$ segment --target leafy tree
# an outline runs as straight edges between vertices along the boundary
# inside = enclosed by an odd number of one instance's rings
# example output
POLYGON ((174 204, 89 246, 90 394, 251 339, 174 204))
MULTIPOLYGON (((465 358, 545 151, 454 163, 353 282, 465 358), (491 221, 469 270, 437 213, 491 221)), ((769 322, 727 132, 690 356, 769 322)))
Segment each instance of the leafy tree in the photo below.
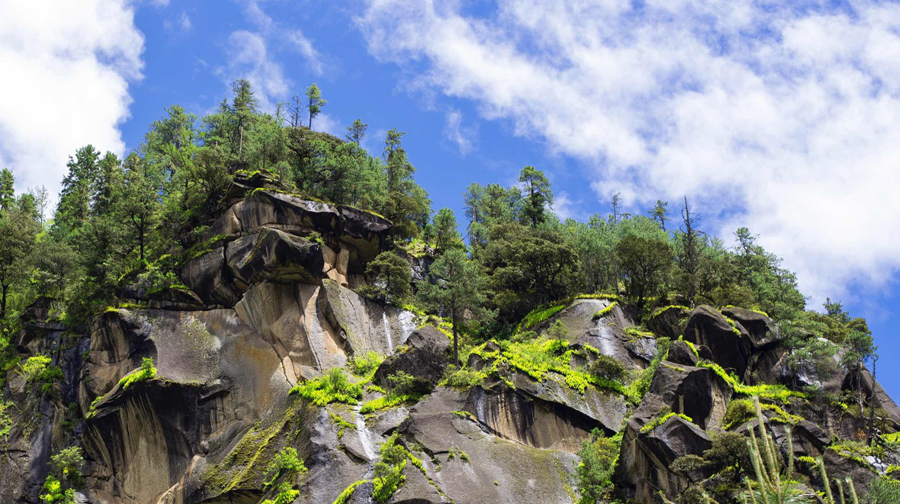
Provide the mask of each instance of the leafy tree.
POLYGON ((5 319, 7 314, 7 306, 9 290, 14 283, 23 279, 26 273, 25 261, 34 248, 39 227, 38 223, 28 214, 15 207, 0 213, 0 319, 5 319))
POLYGON ((735 233, 738 243, 737 249, 733 259, 736 271, 735 284, 749 286, 758 305, 771 316, 776 319, 791 319, 805 306, 805 299, 797 289, 796 275, 780 267, 781 260, 776 256, 768 252, 756 242, 757 237, 751 234, 747 228, 740 228, 735 233))
POLYGON ((255 116, 258 101, 248 81, 244 79, 238 79, 232 85, 232 89, 234 94, 231 112, 233 116, 234 123, 234 132, 238 159, 243 159, 243 151, 245 130, 250 128, 255 116))
POLYGON ((546 221, 546 207, 552 205, 553 199, 553 194, 550 188, 550 184, 544 173, 531 166, 526 166, 520 173, 519 182, 523 184, 524 202, 522 210, 525 219, 531 222, 532 228, 546 221))
POLYGON ((401 144, 402 135, 406 134, 393 128, 387 132, 384 149, 385 171, 387 182, 387 198, 382 213, 394 223, 393 233, 395 237, 403 239, 413 238, 417 236, 421 227, 427 223, 430 213, 430 200, 424 190, 415 183, 413 176, 415 169, 409 161, 401 144))
POLYGON ((362 122, 360 119, 356 119, 347 129, 347 133, 345 137, 348 141, 360 145, 362 140, 365 135, 368 125, 362 122))
POLYGON ((433 225, 435 236, 435 244, 438 252, 442 253, 448 250, 462 246, 461 238, 457 229, 458 225, 453 211, 448 208, 443 208, 438 211, 433 220, 433 225))
POLYGON ((668 216, 667 201, 657 200, 656 204, 654 208, 648 212, 648 215, 659 222, 660 228, 664 231, 666 230, 665 223, 668 216))
POLYGON ((136 153, 132 153, 125 160, 124 188, 122 202, 122 211, 130 226, 133 237, 137 242, 139 253, 139 260, 143 263, 145 259, 145 251, 149 237, 155 227, 159 216, 160 206, 158 194, 158 184, 144 161, 136 153))
POLYGON ((466 215, 469 221, 467 230, 469 241, 475 255, 486 245, 490 229, 497 225, 517 222, 520 211, 522 196, 520 190, 516 188, 507 189, 497 184, 489 184, 485 186, 476 183, 470 185, 464 195, 464 203, 466 215))
POLYGON ((516 321, 540 304, 567 297, 572 291, 577 279, 577 256, 574 249, 558 232, 527 227, 517 224, 507 224, 492 227, 487 246, 479 258, 490 276, 489 287, 490 293, 489 297, 494 307, 499 308, 502 319, 508 322, 516 321))
POLYGON ((459 364, 458 349, 458 331, 461 321, 462 314, 467 311, 472 313, 481 312, 485 299, 483 291, 485 279, 478 264, 469 260, 464 250, 457 248, 452 248, 445 251, 432 265, 429 272, 429 281, 422 281, 418 283, 419 295, 427 304, 448 311, 451 318, 454 346, 454 363, 459 364))
POLYGON ((666 271, 672 261, 672 255, 669 246, 666 242, 646 238, 634 235, 628 235, 619 242, 616 247, 616 255, 620 262, 625 278, 626 288, 629 296, 637 299, 638 309, 643 308, 646 297, 651 296, 656 293, 666 271))
POLYGON ((54 219, 53 230, 56 235, 63 239, 77 235, 89 216, 98 174, 98 165, 100 154, 91 144, 77 150, 74 159, 70 157, 67 166, 70 170, 63 180, 58 204, 54 219))
POLYGON ((14 177, 12 173, 8 168, 0 169, 0 211, 5 212, 11 208, 15 201, 14 177))
POLYGON ((321 92, 317 84, 314 83, 306 89, 307 104, 307 108, 309 115, 309 119, 308 128, 311 129, 311 125, 313 118, 320 114, 322 107, 326 105, 327 101, 322 98, 321 92))
POLYGON ((367 265, 366 272, 369 283, 360 290, 363 295, 393 304, 401 304, 409 297, 411 290, 411 273, 409 263, 393 251, 386 251, 381 253, 367 265))
POLYGON ((578 501, 579 504, 596 504, 612 486, 611 478, 615 469, 615 463, 618 457, 619 449, 616 442, 609 438, 601 431, 595 428, 592 432, 590 438, 584 441, 578 455, 581 461, 577 468, 577 476, 578 484, 581 495, 578 501))
POLYGON ((857 401, 861 411, 864 411, 864 393, 862 383, 862 374, 865 368, 865 364, 873 359, 876 355, 877 348, 874 344, 873 338, 870 332, 866 331, 853 331, 847 337, 844 343, 845 347, 845 352, 842 356, 840 362, 842 367, 851 377, 853 385, 857 393, 857 401))

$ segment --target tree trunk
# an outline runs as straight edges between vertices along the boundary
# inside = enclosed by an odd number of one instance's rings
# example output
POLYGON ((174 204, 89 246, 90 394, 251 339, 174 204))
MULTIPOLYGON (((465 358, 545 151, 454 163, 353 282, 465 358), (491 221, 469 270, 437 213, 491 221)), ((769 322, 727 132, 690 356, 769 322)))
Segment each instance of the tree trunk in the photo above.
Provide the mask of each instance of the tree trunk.
POLYGON ((2 284, 2 306, 0 306, 0 320, 4 320, 6 318, 7 300, 7 295, 9 284, 2 284))
POLYGON ((144 225, 143 221, 139 227, 140 261, 143 263, 145 259, 145 248, 144 225))
MULTIPOLYGON (((455 307, 451 309, 452 328, 454 349, 453 361, 456 366, 459 367, 458 341, 457 326, 457 312, 455 307)), ((4 307, 5 305, 5 290, 4 292, 4 307)))

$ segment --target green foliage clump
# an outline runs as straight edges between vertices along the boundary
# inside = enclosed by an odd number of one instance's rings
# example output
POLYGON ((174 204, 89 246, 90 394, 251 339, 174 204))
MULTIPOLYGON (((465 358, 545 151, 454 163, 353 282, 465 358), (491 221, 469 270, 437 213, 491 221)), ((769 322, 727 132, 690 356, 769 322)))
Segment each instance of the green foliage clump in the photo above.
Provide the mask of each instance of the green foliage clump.
POLYGON ((277 481, 283 477, 289 477, 306 474, 307 470, 303 462, 299 457, 296 449, 289 447, 285 447, 277 453, 274 459, 269 463, 264 474, 264 491, 268 490, 274 486, 277 481))
POLYGON ((346 504, 353 495, 357 488, 361 485, 367 482, 369 480, 360 480, 352 483, 340 493, 333 503, 334 504, 346 504))
POLYGON ((756 396, 771 400, 779 400, 786 403, 790 397, 794 397, 805 398, 805 394, 787 388, 782 385, 765 384, 753 385, 745 385, 735 376, 725 371, 722 367, 715 363, 710 361, 701 360, 696 366, 705 367, 713 371, 727 383, 731 386, 736 393, 748 396, 756 396))
POLYGON ((364 296, 399 306, 403 304, 409 297, 411 293, 411 270, 408 262, 393 251, 383 251, 366 266, 366 274, 370 283, 360 287, 359 293, 364 296))
POLYGON ((74 488, 64 489, 62 484, 53 474, 49 474, 45 480, 41 490, 40 499, 47 504, 75 504, 74 488))
POLYGON ((21 367, 23 376, 27 382, 31 382, 38 378, 47 368, 51 361, 50 357, 40 355, 29 357, 21 367))
POLYGON ((474 386, 481 384, 486 377, 486 374, 480 372, 466 367, 458 368, 453 365, 448 365, 440 384, 441 385, 465 390, 474 386))
POLYGON ((863 504, 891 504, 900 502, 900 483, 896 480, 885 477, 876 477, 869 483, 867 495, 860 501, 863 504))
POLYGON ((307 381, 292 388, 289 394, 296 394, 318 406, 324 406, 333 402, 339 402, 347 404, 356 404, 363 395, 363 384, 350 382, 341 368, 332 368, 327 375, 307 381))
POLYGON ((13 425, 12 417, 10 412, 14 406, 14 403, 0 398, 0 439, 6 438, 9 434, 13 425))
POLYGON ((119 382, 119 387, 123 390, 127 390, 134 385, 148 381, 156 378, 157 374, 157 370, 152 357, 143 358, 141 367, 137 370, 130 373, 122 378, 119 382))
POLYGON ((519 330, 525 330, 533 327, 548 319, 561 311, 566 307, 567 303, 560 303, 549 307, 540 309, 536 309, 532 311, 525 316, 519 326, 519 330))
POLYGON ((616 306, 618 305, 618 301, 614 301, 605 307, 599 310, 593 314, 592 319, 595 320, 602 318, 613 311, 616 306))
POLYGON ((640 374, 626 389, 625 394, 634 404, 639 404, 644 395, 648 392, 653 377, 658 366, 667 355, 670 342, 668 338, 662 337, 657 339, 657 354, 647 367, 640 374))
POLYGON ((485 345, 473 349, 472 353, 478 355, 483 359, 493 361, 490 367, 480 371, 485 377, 490 376, 498 378, 512 386, 507 377, 500 370, 508 368, 521 372, 537 381, 542 381, 548 373, 554 373, 563 377, 566 385, 582 394, 589 385, 623 394, 626 388, 619 382, 591 374, 581 369, 573 369, 570 364, 574 350, 570 348, 568 341, 552 339, 540 339, 528 342, 493 342, 500 346, 500 350, 492 351, 485 350, 485 345))
POLYGON ((416 457, 403 446, 397 442, 397 434, 395 433, 380 447, 380 458, 374 467, 374 483, 373 497, 374 501, 380 503, 387 502, 405 482, 405 477, 402 473, 409 461, 425 475, 425 471, 421 460, 416 457))
POLYGON ((621 433, 609 439, 601 430, 595 428, 592 432, 590 437, 584 441, 578 455, 581 460, 577 468, 577 478, 579 490, 581 495, 577 504, 592 504, 598 502, 603 495, 612 488, 613 484, 611 480, 620 452, 619 447, 621 443, 621 433))
POLYGON ((688 422, 693 423, 693 419, 688 416, 683 414, 670 411, 661 411, 660 414, 655 417, 641 428, 641 433, 646 433, 651 431, 663 424, 671 418, 676 416, 688 422))
POLYGON ((593 375, 601 379, 621 382, 625 380, 627 372, 625 366, 620 360, 601 354, 596 356, 594 360, 588 365, 588 371, 593 375))
POLYGON ((351 357, 348 362, 349 369, 355 376, 365 377, 373 373, 384 360, 384 356, 374 351, 369 351, 364 355, 351 357))
POLYGON ((390 408, 406 403, 416 402, 421 398, 421 394, 389 394, 364 403, 360 410, 361 413, 365 414, 390 408))
POLYGON ((72 446, 61 450, 52 456, 50 462, 53 474, 57 476, 61 482, 63 482, 74 488, 80 488, 84 485, 84 481, 82 473, 82 468, 84 460, 81 448, 77 446, 72 446))

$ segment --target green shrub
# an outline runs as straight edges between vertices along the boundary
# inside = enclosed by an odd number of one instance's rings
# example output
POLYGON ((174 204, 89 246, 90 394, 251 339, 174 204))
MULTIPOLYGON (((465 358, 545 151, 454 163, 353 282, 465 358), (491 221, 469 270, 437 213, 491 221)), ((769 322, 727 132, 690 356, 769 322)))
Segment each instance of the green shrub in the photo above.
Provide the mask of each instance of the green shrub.
POLYGON ((577 455, 582 459, 577 468, 577 478, 579 490, 581 494, 578 504, 595 504, 612 486, 611 479, 618 459, 620 438, 607 438, 603 432, 595 428, 592 432, 590 438, 584 441, 577 455))
POLYGON ((868 494, 861 500, 861 504, 891 504, 900 503, 900 481, 895 480, 885 477, 876 477, 870 483, 868 487, 868 494))
POLYGON ((594 361, 590 363, 588 369, 591 374, 599 378, 620 382, 625 380, 626 374, 626 369, 624 365, 620 360, 602 354, 597 356, 594 361))
POLYGON ((277 453, 275 457, 269 464, 265 472, 265 478, 264 491, 274 486, 277 480, 284 476, 297 475, 305 474, 307 470, 303 462, 298 456, 296 449, 289 447, 285 447, 277 453))
POLYGON ((75 488, 81 488, 84 484, 83 476, 81 471, 84 461, 81 448, 77 446, 73 446, 61 450, 56 454, 51 457, 51 467, 54 473, 61 482, 65 482, 75 488))
POLYGON ((307 381, 292 388, 289 394, 296 394, 318 406, 324 406, 333 402, 339 402, 347 404, 356 404, 363 394, 363 384, 353 383, 349 381, 341 368, 332 368, 327 375, 307 381))
POLYGON ((362 377, 367 376, 375 371, 384 360, 384 356, 374 351, 368 351, 365 355, 357 356, 353 356, 348 362, 349 369, 353 374, 362 377))
POLYGON ((448 365, 443 378, 440 383, 445 386, 462 389, 467 389, 477 385, 481 384, 485 377, 483 373, 465 367, 458 369, 453 365, 448 365))
POLYGON ((346 488, 342 491, 333 503, 334 504, 346 504, 355 492, 357 487, 367 482, 369 480, 360 480, 351 484, 346 488))
POLYGON ((141 367, 137 370, 132 372, 125 376, 120 380, 119 385, 123 390, 127 390, 136 384, 144 382, 155 378, 157 374, 157 370, 152 357, 143 358, 141 367))
POLYGON ((40 355, 27 358, 25 363, 21 366, 23 375, 27 382, 33 382, 41 373, 43 373, 51 361, 50 357, 40 355))
POLYGON ((75 504, 74 489, 64 489, 62 484, 53 474, 49 474, 45 480, 41 490, 40 499, 47 504, 75 504))
POLYGON ((556 320, 550 327, 547 331, 548 337, 552 340, 568 340, 569 336, 569 330, 566 324, 561 320, 556 320))
POLYGON ((726 429, 740 425, 755 418, 756 414, 754 405, 750 400, 744 399, 733 399, 728 405, 726 413, 723 419, 723 423, 726 429))

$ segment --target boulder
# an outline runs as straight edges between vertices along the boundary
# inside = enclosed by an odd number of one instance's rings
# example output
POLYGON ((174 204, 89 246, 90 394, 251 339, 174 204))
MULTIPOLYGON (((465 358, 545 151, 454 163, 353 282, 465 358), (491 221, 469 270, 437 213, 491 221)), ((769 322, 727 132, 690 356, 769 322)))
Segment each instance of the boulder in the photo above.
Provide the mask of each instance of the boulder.
POLYGON ((716 374, 709 369, 677 364, 663 360, 657 368, 647 393, 657 395, 671 411, 684 414, 691 418, 695 424, 704 429, 720 427, 733 392, 730 386, 716 374))
POLYGON ((736 322, 734 327, 730 324, 728 319, 714 308, 704 305, 696 308, 692 313, 685 330, 684 339, 697 345, 707 347, 711 353, 712 360, 727 370, 734 372, 738 377, 743 377, 746 371, 751 352, 750 338, 746 330, 736 322))
POLYGON ((185 285, 200 298, 205 306, 219 306, 230 307, 235 305, 240 299, 243 292, 234 284, 234 275, 227 265, 226 260, 226 248, 224 245, 191 260, 184 265, 181 272, 181 278, 185 285))
POLYGON ((658 335, 667 337, 673 340, 684 334, 691 311, 688 307, 673 305, 654 312, 650 318, 646 323, 647 328, 654 333, 658 335))
POLYGON ((571 484, 562 474, 574 474, 577 458, 570 452, 535 448, 529 445, 496 437, 484 431, 480 423, 452 412, 465 410, 468 394, 439 386, 434 392, 410 409, 410 418, 400 434, 412 443, 418 443, 432 460, 423 460, 431 478, 449 500, 458 504, 555 504, 572 503, 571 484), (449 459, 450 450, 457 450, 467 454, 467 461, 457 457, 449 459), (434 462, 440 463, 440 471, 435 470, 434 462))
POLYGON ((687 477, 673 472, 669 468, 673 461, 679 457, 690 454, 699 455, 711 447, 711 438, 696 425, 677 416, 673 416, 660 425, 648 431, 642 431, 642 427, 653 418, 640 417, 636 414, 626 427, 623 437, 619 464, 615 477, 617 484, 633 499, 643 503, 662 503, 658 492, 663 491, 667 497, 674 500, 692 483, 687 477))
POLYGON ((777 329, 768 316, 760 312, 737 307, 728 307, 722 309, 722 314, 740 324, 742 328, 746 329, 750 338, 750 342, 754 350, 759 351, 769 348, 779 341, 777 329))
POLYGON ((669 345, 667 360, 673 363, 689 366, 695 366, 699 361, 699 357, 684 341, 676 340, 669 345))
POLYGON ((447 336, 435 327, 426 325, 411 333, 406 342, 407 350, 388 357, 379 367, 375 374, 374 379, 379 385, 387 389, 391 387, 389 376, 399 372, 404 372, 414 377, 417 382, 417 387, 421 393, 428 393, 437 385, 444 373, 445 367, 451 361, 450 342, 447 336))
POLYGON ((284 283, 301 283, 316 284, 323 271, 324 261, 322 248, 320 244, 268 227, 262 227, 259 232, 244 236, 228 244, 226 254, 227 264, 234 276, 235 284, 244 292, 251 286, 266 280, 272 280, 284 283))

